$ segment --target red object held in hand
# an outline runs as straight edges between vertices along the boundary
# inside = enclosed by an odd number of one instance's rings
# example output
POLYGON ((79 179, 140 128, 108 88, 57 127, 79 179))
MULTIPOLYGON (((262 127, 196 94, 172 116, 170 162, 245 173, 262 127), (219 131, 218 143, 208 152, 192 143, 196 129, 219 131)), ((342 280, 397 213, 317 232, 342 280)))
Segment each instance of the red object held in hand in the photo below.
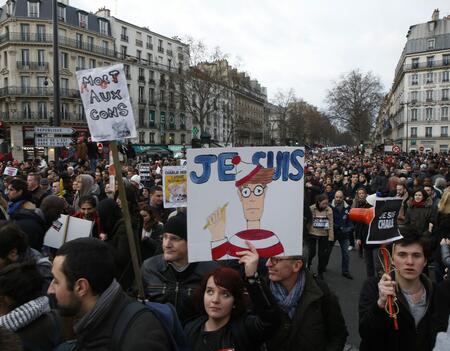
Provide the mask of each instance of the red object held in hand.
POLYGON ((349 212, 349 219, 354 222, 356 222, 363 223, 368 225, 372 221, 373 217, 374 219, 375 211, 373 207, 371 208, 352 208, 349 212))

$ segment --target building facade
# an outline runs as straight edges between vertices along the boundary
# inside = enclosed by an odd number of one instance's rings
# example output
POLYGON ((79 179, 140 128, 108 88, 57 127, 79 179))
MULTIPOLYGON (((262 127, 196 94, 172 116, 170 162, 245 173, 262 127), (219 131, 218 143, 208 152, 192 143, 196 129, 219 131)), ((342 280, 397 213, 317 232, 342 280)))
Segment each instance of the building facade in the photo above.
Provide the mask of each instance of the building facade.
POLYGON ((189 67, 189 47, 176 38, 172 39, 151 31, 147 28, 138 26, 121 20, 110 15, 110 10, 103 8, 96 12, 96 16, 107 19, 111 25, 112 36, 116 38, 115 47, 118 61, 123 63, 128 82, 128 87, 136 123, 139 144, 158 144, 181 145, 190 143, 192 126, 188 119, 181 103, 177 98, 177 81, 176 76, 189 67))
POLYGON ((407 35, 407 41, 396 68, 394 83, 384 102, 384 106, 379 117, 377 136, 382 143, 391 142, 401 146, 404 151, 420 150, 438 152, 448 152, 450 144, 449 134, 449 113, 450 103, 449 98, 450 82, 449 78, 450 70, 450 16, 439 18, 439 10, 434 10, 431 20, 427 22, 411 26, 407 35))
MULTIPOLYGON (((0 108, 1 118, 6 128, 7 144, 11 145, 13 157, 20 160, 34 157, 34 127, 40 125, 53 125, 53 53, 52 4, 51 0, 35 1, 18 0, 16 1, 8 0, 1 9, 0 20, 0 108)), ((113 64, 116 60, 114 49, 114 39, 111 34, 109 21, 61 2, 58 6, 59 34, 60 101, 60 118, 62 126, 70 126, 79 131, 87 131, 83 106, 79 94, 75 70, 113 64)))

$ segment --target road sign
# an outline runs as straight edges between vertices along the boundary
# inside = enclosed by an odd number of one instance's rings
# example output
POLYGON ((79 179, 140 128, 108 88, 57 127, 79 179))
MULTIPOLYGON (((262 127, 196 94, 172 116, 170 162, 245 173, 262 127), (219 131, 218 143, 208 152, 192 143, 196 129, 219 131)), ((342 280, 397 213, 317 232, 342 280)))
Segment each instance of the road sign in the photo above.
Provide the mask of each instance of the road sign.
POLYGON ((395 145, 392 147, 392 151, 397 154, 399 154, 401 151, 401 149, 399 145, 395 145))
POLYGON ((35 134, 56 134, 71 135, 75 133, 75 131, 73 128, 57 127, 35 127, 35 134))
POLYGON ((73 139, 68 137, 62 137, 48 138, 36 137, 35 140, 35 146, 38 147, 58 147, 69 146, 72 142, 73 144, 73 139))

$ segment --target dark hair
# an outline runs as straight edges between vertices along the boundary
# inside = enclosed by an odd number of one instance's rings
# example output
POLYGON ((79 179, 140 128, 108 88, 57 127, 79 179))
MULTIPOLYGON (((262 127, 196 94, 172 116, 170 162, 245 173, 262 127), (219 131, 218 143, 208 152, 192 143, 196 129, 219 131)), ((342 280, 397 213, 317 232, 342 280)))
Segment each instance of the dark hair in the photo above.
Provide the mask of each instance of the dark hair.
POLYGON ((36 266, 36 262, 32 261, 26 261, 24 262, 11 264, 0 270, 0 296, 8 296, 13 302, 12 306, 8 306, 9 310, 14 309, 28 302, 37 298, 42 295, 42 290, 43 278, 36 266))
POLYGON ((106 198, 99 202, 97 209, 98 214, 100 219, 100 223, 101 223, 106 234, 110 236, 113 234, 113 230, 116 225, 122 218, 122 211, 114 199, 106 198))
POLYGON ((417 192, 420 192, 422 194, 424 202, 426 199, 427 201, 428 196, 429 197, 427 192, 422 188, 421 189, 415 190, 413 193, 413 198, 414 196, 417 192))
POLYGON ((429 239, 419 233, 417 229, 411 226, 405 226, 400 229, 400 232, 403 238, 395 242, 395 246, 408 246, 414 244, 418 244, 422 247, 425 258, 428 259, 431 253, 430 243, 429 239))
POLYGON ((109 287, 113 280, 115 271, 114 259, 111 251, 107 244, 95 238, 81 238, 67 242, 57 251, 56 256, 61 256, 65 257, 62 267, 62 271, 65 276, 67 283, 68 290, 73 290, 76 280, 83 278, 89 282, 94 295, 100 295, 109 287))
POLYGON ((9 185, 17 191, 22 191, 22 196, 24 196, 28 194, 29 193, 27 185, 27 183, 25 180, 18 178, 13 178, 9 184, 9 185))
POLYGON ((244 294, 244 283, 239 274, 235 269, 221 266, 203 277, 202 281, 195 294, 195 300, 201 314, 206 314, 204 306, 204 296, 209 278, 212 276, 216 285, 229 291, 234 299, 234 307, 230 316, 234 317, 242 315, 247 310, 248 302, 244 294))
POLYGON ((150 189, 150 195, 153 195, 156 191, 160 191, 162 192, 163 190, 161 186, 157 185, 153 186, 150 189))
POLYGON ((27 249, 28 245, 27 240, 27 236, 15 225, 9 222, 4 221, 5 225, 0 224, 0 258, 6 258, 11 251, 11 250, 16 249, 19 256, 23 254, 27 249))
POLYGON ((321 202, 325 200, 328 200, 328 196, 327 195, 322 193, 322 194, 317 195, 315 199, 315 202, 317 209, 320 203, 321 202))
POLYGON ((42 179, 41 175, 37 173, 32 172, 27 175, 30 176, 34 178, 35 182, 37 182, 39 184, 41 179, 42 179))
POLYGON ((80 208, 83 203, 88 203, 92 205, 92 207, 96 208, 97 206, 97 202, 96 198, 92 195, 86 195, 81 197, 80 198, 78 204, 78 205, 80 208))
POLYGON ((149 230, 156 224, 158 223, 157 216, 157 215, 153 209, 148 205, 144 205, 140 210, 141 211, 147 212, 150 216, 150 221, 146 227, 144 223, 144 229, 148 231, 149 230))
POLYGON ((0 327, 0 350, 5 351, 21 351, 23 350, 21 341, 18 335, 6 329, 7 328, 0 327))

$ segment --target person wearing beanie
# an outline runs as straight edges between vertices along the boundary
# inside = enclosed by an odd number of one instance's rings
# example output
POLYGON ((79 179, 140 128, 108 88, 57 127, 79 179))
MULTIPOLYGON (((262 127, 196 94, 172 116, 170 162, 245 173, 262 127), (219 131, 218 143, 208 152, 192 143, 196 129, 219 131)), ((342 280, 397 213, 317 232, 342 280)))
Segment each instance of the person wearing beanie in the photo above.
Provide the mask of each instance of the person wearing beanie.
POLYGON ((175 306, 180 321, 184 324, 187 320, 196 315, 196 310, 193 299, 194 292, 200 284, 202 279, 205 274, 215 269, 219 265, 214 262, 202 262, 188 263, 187 238, 187 222, 185 213, 177 213, 176 215, 169 218, 164 226, 163 233, 163 253, 159 255, 149 258, 143 262, 141 269, 146 293, 146 297, 153 301, 161 303, 170 303, 175 306))

